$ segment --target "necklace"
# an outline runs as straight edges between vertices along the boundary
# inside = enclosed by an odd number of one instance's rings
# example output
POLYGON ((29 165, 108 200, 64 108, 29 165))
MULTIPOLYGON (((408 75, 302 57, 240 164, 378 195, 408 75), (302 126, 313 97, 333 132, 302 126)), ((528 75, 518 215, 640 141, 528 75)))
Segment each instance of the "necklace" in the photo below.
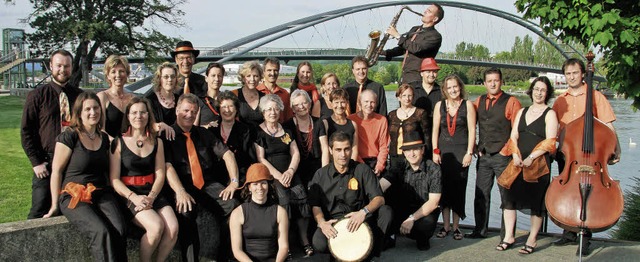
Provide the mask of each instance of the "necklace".
POLYGON ((171 108, 175 107, 175 97, 172 95, 168 96, 171 98, 165 98, 160 92, 156 92, 157 97, 159 98, 162 105, 166 108, 171 108))
POLYGON ((125 94, 124 93, 124 92, 120 94, 117 91, 113 92, 115 91, 110 91, 109 93, 110 95, 115 97, 121 100, 123 99, 125 94))
POLYGON ((301 147, 301 154, 304 159, 306 159, 311 151, 313 142, 313 122, 311 116, 308 116, 309 120, 308 131, 307 136, 305 137, 300 129, 299 120, 298 122, 296 117, 296 124, 298 124, 298 128, 296 128, 297 137, 296 138, 300 144, 304 146, 305 147, 301 147))
POLYGON ((267 128, 267 132, 273 137, 276 137, 274 136, 278 133, 279 129, 279 123, 278 126, 276 128, 275 132, 271 132, 271 131, 268 125, 265 122, 265 127, 267 128))
POLYGON ((91 134, 85 131, 86 136, 91 140, 92 140, 92 141, 96 139, 98 135, 97 132, 93 131, 95 132, 91 134))
MULTIPOLYGON (((456 128, 456 124, 458 115, 458 109, 460 105, 459 103, 456 108, 455 114, 452 118, 448 111, 446 119, 447 121, 447 126, 448 132, 452 138, 454 136, 456 128)), ((448 109, 453 109, 453 107, 448 107, 448 109)))
POLYGON ((136 140, 136 145, 138 148, 142 148, 144 145, 144 141, 140 139, 136 140))
POLYGON ((404 114, 405 114, 404 119, 406 119, 410 117, 411 112, 415 107, 414 108, 410 108, 407 110, 406 110, 401 107, 398 109, 401 109, 404 114))

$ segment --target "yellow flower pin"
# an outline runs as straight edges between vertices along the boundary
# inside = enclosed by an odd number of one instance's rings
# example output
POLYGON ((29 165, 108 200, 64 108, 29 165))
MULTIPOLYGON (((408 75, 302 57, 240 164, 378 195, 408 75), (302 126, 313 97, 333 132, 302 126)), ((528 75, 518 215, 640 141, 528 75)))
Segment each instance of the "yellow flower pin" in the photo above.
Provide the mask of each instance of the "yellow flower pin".
POLYGON ((281 136, 281 141, 286 144, 288 145, 289 143, 290 145, 291 139, 288 133, 284 133, 286 134, 282 137, 281 136))
POLYGON ((348 189, 351 190, 358 190, 358 182, 355 178, 351 178, 348 183, 348 189))

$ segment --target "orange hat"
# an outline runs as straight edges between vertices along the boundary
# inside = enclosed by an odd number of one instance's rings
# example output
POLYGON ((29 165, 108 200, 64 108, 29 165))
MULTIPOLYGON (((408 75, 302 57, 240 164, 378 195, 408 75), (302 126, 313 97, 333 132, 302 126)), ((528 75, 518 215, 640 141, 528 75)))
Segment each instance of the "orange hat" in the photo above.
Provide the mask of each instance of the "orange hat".
POLYGON ((264 164, 260 163, 257 163, 253 164, 248 168, 246 176, 246 180, 242 187, 238 188, 240 189, 244 188, 247 184, 264 180, 272 180, 273 178, 269 170, 264 164))
POLYGON ((420 67, 420 71, 436 71, 440 70, 440 68, 437 64, 435 59, 433 58, 427 58, 423 59, 420 67))

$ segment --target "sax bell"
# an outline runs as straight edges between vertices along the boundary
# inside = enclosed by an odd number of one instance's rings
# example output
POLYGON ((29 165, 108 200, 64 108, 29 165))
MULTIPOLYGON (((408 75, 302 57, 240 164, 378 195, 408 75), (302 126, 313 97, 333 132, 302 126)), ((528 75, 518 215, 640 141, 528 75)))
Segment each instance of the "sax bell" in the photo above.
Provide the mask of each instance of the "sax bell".
POLYGON ((375 31, 371 31, 368 35, 370 39, 379 39, 382 33, 382 32, 378 30, 373 30, 375 31))

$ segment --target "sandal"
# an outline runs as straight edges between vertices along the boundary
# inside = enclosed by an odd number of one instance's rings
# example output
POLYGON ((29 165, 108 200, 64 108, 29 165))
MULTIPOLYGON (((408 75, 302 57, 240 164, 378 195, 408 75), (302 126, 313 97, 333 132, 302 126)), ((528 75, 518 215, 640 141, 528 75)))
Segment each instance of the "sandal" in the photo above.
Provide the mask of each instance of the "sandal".
POLYGON ((512 247, 512 246, 515 242, 510 243, 503 241, 502 241, 496 246, 496 250, 500 251, 504 251, 507 250, 512 247))
POLYGON ((314 253, 314 249, 311 244, 308 244, 304 246, 304 250, 306 257, 312 256, 314 253))
POLYGON ((443 238, 447 236, 450 232, 452 230, 445 230, 444 226, 436 235, 437 238, 443 238))
POLYGON ((532 254, 535 250, 535 248, 536 247, 525 244, 524 247, 519 250, 519 253, 525 255, 532 254))
POLYGON ((453 239, 456 240, 461 240, 464 238, 464 234, 458 229, 455 229, 453 233, 453 239))

